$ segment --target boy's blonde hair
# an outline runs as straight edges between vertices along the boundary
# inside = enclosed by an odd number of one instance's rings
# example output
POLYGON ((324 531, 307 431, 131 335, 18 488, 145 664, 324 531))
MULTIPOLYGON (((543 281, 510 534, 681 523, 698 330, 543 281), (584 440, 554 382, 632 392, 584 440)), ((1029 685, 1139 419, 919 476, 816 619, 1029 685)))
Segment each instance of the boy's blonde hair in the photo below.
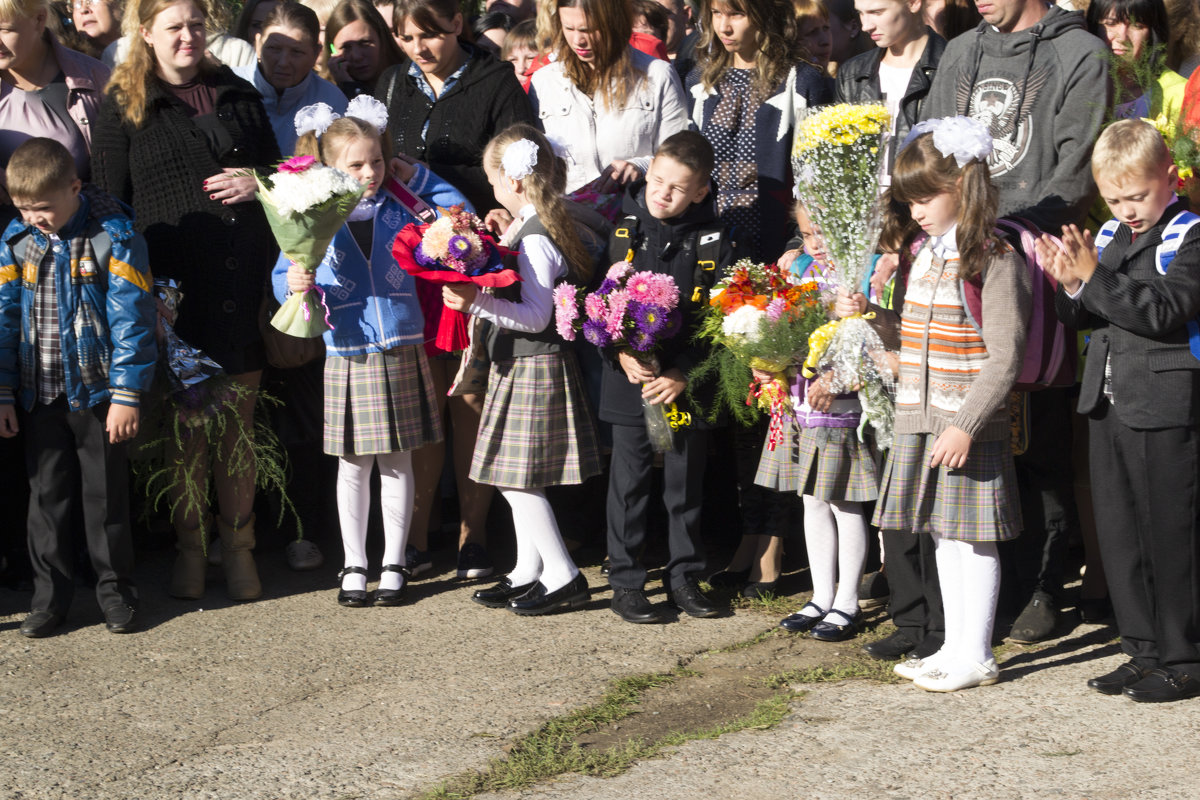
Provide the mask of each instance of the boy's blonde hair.
POLYGON ((6 169, 8 191, 14 201, 36 201, 53 192, 67 188, 78 178, 74 158, 64 145, 54 139, 35 137, 25 141, 13 152, 6 169))
POLYGON ((1119 184, 1132 175, 1144 176, 1158 175, 1174 161, 1162 136, 1154 126, 1140 119, 1128 119, 1115 122, 1104 129, 1094 147, 1091 163, 1093 176, 1097 179, 1104 178, 1119 184))
POLYGON ((40 11, 49 10, 49 0, 0 0, 0 19, 12 21, 31 19, 37 15, 40 11))
POLYGON ((540 52, 537 43, 537 33, 536 22, 531 19, 517 24, 507 34, 501 47, 501 60, 508 60, 514 51, 521 48, 531 50, 535 52, 540 52))

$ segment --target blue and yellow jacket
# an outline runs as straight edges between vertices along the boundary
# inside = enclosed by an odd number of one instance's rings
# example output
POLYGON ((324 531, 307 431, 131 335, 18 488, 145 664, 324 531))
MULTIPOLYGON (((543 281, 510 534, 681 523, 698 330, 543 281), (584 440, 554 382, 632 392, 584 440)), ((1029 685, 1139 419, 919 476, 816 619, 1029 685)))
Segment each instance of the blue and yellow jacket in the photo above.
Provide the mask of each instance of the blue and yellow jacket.
POLYGON ((0 404, 13 404, 19 391, 21 405, 30 410, 36 401, 37 352, 33 308, 39 271, 47 249, 52 247, 67 401, 72 411, 89 408, 105 401, 137 407, 141 393, 150 390, 158 354, 154 331, 156 312, 146 243, 118 202, 90 186, 80 193, 80 208, 59 233, 60 241, 52 244, 49 238, 19 218, 12 221, 0 238, 0 404))

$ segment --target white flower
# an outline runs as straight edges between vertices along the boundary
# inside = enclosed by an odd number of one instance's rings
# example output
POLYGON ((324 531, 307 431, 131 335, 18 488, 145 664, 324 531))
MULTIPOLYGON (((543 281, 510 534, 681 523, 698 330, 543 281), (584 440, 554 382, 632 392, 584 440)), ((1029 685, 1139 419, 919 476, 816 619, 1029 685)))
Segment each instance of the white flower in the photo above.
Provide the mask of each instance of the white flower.
POLYGON ((307 133, 312 132, 319 136, 323 135, 333 121, 340 117, 328 104, 321 102, 303 107, 294 116, 294 125, 297 136, 301 136, 307 133))
POLYGON ((369 95, 359 95, 349 102, 345 116, 357 118, 374 126, 381 134, 386 131, 388 122, 387 108, 382 102, 369 95))
POLYGON ((316 164, 301 173, 279 172, 271 177, 272 185, 269 196, 270 201, 281 216, 302 213, 336 196, 351 194, 360 190, 361 186, 354 178, 341 171, 322 164, 316 164))
POLYGON ((514 180, 520 180, 529 176, 538 162, 538 147, 536 143, 528 139, 520 139, 507 146, 501 160, 501 165, 505 175, 514 180))
POLYGON ((751 305, 744 305, 723 318, 722 329, 724 334, 731 337, 736 336, 742 337, 748 342, 757 341, 761 334, 760 323, 765 317, 765 312, 751 305))
POLYGON ((918 136, 931 131, 934 147, 945 157, 954 156, 957 165, 960 169, 973 160, 985 161, 992 153, 994 146, 993 139, 987 126, 981 121, 965 116, 957 116, 923 121, 912 128, 901 149, 909 144, 918 136))

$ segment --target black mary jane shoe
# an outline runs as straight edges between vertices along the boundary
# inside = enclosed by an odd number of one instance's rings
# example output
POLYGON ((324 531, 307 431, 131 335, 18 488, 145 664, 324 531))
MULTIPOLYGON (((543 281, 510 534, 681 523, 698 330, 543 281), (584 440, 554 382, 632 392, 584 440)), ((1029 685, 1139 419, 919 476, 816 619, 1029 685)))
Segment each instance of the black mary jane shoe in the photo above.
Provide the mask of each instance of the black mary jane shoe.
POLYGON ((854 638, 858 633, 857 625, 860 615, 859 613, 848 615, 834 608, 816 625, 810 629, 809 636, 815 640, 827 642, 841 642, 854 638))
POLYGON ((377 589, 374 596, 374 605, 388 607, 402 605, 411 575, 408 569, 401 565, 383 565, 382 572, 396 572, 402 575, 403 581, 399 589, 377 589))
POLYGON ((563 610, 569 610, 585 605, 590 597, 587 580, 582 573, 578 573, 569 583, 553 591, 547 591, 545 586, 539 581, 527 592, 509 601, 508 606, 509 610, 519 615, 541 615, 563 610))
MULTIPOLYGON (((337 600, 338 604, 345 607, 358 608, 364 607, 370 604, 368 593, 364 590, 353 590, 339 589, 337 600)), ((346 567, 337 574, 340 582, 347 574, 355 574, 368 575, 364 567, 346 567)))
POLYGON ((780 627, 790 632, 797 633, 806 633, 821 622, 827 612, 813 603, 809 602, 802 607, 801 611, 790 615, 780 622, 780 627), (816 612, 816 615, 802 613, 806 608, 816 612))
POLYGON ((489 608, 503 608, 507 606, 509 601, 526 593, 534 587, 536 583, 530 583, 514 586, 510 579, 506 576, 493 586, 475 591, 472 596, 473 601, 489 608))

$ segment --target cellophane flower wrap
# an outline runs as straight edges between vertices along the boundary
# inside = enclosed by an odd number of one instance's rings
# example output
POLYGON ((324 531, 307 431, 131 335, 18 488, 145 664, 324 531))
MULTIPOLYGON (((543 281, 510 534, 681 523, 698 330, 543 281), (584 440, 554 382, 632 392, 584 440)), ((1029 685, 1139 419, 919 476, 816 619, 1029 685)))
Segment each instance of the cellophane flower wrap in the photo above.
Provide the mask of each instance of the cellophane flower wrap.
MULTIPOLYGON (((662 370, 655 353, 665 341, 677 335, 682 327, 682 313, 679 307, 679 290, 673 278, 666 274, 635 270, 627 260, 611 265, 598 289, 586 294, 572 284, 561 282, 554 292, 555 324, 558 332, 566 341, 574 341, 580 336, 602 350, 626 350, 648 366, 657 376, 662 370)), ((674 449, 674 431, 690 424, 690 415, 679 410, 676 403, 650 404, 643 397, 643 408, 650 440, 657 453, 674 449)))
MULTIPOLYGON (((362 196, 363 186, 348 174, 318 162, 310 156, 296 156, 282 163, 275 174, 264 177, 256 174, 257 196, 262 205, 269 225, 283 254, 309 272, 315 272, 325 256, 328 246, 362 196)), ((302 338, 318 337, 331 327, 327 320, 328 314, 320 288, 314 287, 306 291, 290 295, 272 318, 271 325, 283 333, 302 338)))
MULTIPOLYGON (((496 243, 477 216, 456 206, 450 209, 439 209, 440 215, 434 222, 425 224, 411 223, 398 233, 393 245, 393 255, 399 265, 414 277, 437 283, 472 283, 481 288, 502 288, 521 280, 519 273, 505 265, 505 258, 511 252, 496 243)), ((436 347, 447 352, 462 350, 469 344, 468 314, 443 307, 435 341, 436 347)))
MULTIPOLYGON (((797 124, 793 148, 793 165, 798 195, 825 239, 829 263, 835 272, 839 288, 851 294, 860 291, 877 247, 881 224, 879 178, 885 138, 890 130, 890 115, 883 104, 837 104, 811 112, 797 124)), ((866 419, 874 429, 878 447, 889 448, 892 437, 894 377, 881 364, 884 345, 866 317, 857 315, 823 325, 810 336, 805 376, 827 375, 829 390, 836 394, 858 390, 866 419)))
POLYGON ((773 449, 781 421, 794 416, 789 387, 796 368, 805 355, 809 336, 826 318, 821 286, 814 280, 796 281, 788 271, 775 264, 760 264, 744 258, 734 265, 727 279, 714 286, 698 334, 718 346, 698 371, 717 371, 719 397, 728 397, 727 404, 734 408, 734 401, 770 414, 772 423, 768 446, 773 449), (750 368, 771 373, 770 380, 746 379, 750 368))

